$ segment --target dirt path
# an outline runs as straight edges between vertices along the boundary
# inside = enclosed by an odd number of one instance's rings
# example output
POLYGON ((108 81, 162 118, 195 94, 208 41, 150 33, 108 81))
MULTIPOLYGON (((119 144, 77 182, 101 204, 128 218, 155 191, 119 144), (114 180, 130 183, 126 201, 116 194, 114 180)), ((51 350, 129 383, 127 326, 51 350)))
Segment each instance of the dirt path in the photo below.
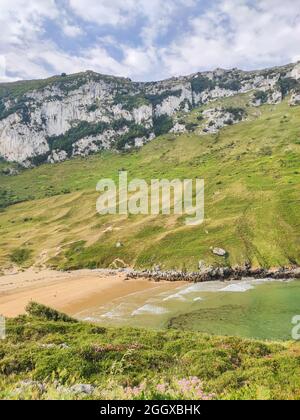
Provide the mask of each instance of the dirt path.
POLYGON ((134 292, 148 289, 158 287, 158 284, 145 279, 139 279, 125 280, 125 273, 107 271, 87 270, 81 270, 73 272, 59 272, 47 270, 38 272, 34 270, 27 270, 26 272, 15 274, 8 274, 0 277, 0 314, 10 317, 23 313, 28 302, 32 300, 39 302, 72 315, 90 307, 107 303, 114 299, 128 295, 134 292))

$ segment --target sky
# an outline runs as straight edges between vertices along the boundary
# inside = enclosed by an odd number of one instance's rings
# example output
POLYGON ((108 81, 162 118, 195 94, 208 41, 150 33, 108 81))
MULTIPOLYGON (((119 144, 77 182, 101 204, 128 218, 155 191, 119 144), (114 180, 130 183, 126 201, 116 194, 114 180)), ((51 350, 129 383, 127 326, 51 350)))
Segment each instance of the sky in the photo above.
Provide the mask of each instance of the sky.
POLYGON ((286 64, 300 60, 300 0, 36 0, 0 0, 0 82, 8 81, 43 78, 64 72, 68 74, 88 70, 106 74, 128 77, 136 81, 151 81, 213 69, 218 67, 229 68, 237 67, 244 70, 257 69, 286 64))

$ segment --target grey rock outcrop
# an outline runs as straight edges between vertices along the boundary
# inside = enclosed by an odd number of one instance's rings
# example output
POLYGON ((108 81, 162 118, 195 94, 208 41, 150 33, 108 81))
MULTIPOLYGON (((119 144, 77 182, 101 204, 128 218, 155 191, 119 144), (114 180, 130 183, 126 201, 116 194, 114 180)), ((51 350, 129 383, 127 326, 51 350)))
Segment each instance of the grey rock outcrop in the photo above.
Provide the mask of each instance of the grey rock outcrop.
POLYGON ((198 271, 192 272, 173 270, 164 271, 148 270, 136 271, 132 270, 127 273, 127 278, 147 278, 156 281, 175 281, 200 282, 221 280, 219 281, 228 280, 239 280, 243 278, 268 279, 300 279, 300 267, 290 268, 281 267, 276 269, 253 268, 247 265, 243 266, 229 267, 231 266, 218 267, 220 266, 215 267, 211 266, 204 267, 202 263, 201 267, 198 271))
MULTIPOLYGON (((90 71, 68 76, 57 76, 47 80, 24 82, 0 85, 0 157, 11 162, 17 162, 26 167, 44 162, 55 163, 74 156, 84 156, 105 149, 114 149, 118 150, 141 146, 155 137, 155 133, 159 132, 160 118, 173 118, 179 112, 188 112, 195 107, 238 94, 256 90, 266 92, 266 103, 279 103, 283 98, 281 82, 293 80, 289 92, 294 94, 291 101, 292 106, 299 103, 299 96, 294 89, 300 78, 300 63, 282 67, 259 71, 244 72, 236 69, 230 70, 218 69, 214 71, 193 74, 188 76, 168 79, 163 81, 142 83, 133 82, 129 79, 102 75, 90 71)), ((237 122, 229 112, 225 112, 215 107, 208 116, 210 120, 206 128, 207 132, 215 132, 231 121, 237 122)), ((185 126, 174 119, 171 132, 180 133, 185 131, 185 126)), ((260 105, 262 101, 258 100, 256 104, 260 105)))

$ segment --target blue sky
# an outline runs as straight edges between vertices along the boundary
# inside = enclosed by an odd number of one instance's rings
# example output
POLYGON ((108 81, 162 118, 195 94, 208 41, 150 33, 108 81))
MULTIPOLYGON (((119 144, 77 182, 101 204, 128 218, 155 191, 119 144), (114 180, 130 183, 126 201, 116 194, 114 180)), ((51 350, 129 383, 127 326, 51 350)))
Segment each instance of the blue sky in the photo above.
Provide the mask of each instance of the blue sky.
POLYGON ((102 73, 129 77, 135 80, 156 80, 221 67, 227 68, 238 67, 244 69, 254 69, 284 64, 300 60, 300 0, 185 0, 0 0, 0 81, 9 81, 20 79, 41 78, 64 72, 72 73, 89 69, 102 73))

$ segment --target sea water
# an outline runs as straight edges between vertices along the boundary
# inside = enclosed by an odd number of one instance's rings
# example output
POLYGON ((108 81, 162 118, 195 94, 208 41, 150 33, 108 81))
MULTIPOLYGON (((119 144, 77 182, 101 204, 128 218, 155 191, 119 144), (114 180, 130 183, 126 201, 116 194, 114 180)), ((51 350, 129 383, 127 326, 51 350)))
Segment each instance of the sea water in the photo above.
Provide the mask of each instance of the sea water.
POLYGON ((291 340, 293 327, 292 320, 295 315, 300 315, 300 280, 266 280, 245 279, 240 281, 222 282, 210 282, 180 285, 174 291, 174 284, 169 286, 164 282, 159 287, 134 293, 97 307, 89 308, 77 315, 80 319, 91 320, 105 325, 118 326, 130 326, 160 329, 161 328, 174 328, 184 330, 191 330, 220 335, 234 335, 243 337, 276 340, 291 340))

